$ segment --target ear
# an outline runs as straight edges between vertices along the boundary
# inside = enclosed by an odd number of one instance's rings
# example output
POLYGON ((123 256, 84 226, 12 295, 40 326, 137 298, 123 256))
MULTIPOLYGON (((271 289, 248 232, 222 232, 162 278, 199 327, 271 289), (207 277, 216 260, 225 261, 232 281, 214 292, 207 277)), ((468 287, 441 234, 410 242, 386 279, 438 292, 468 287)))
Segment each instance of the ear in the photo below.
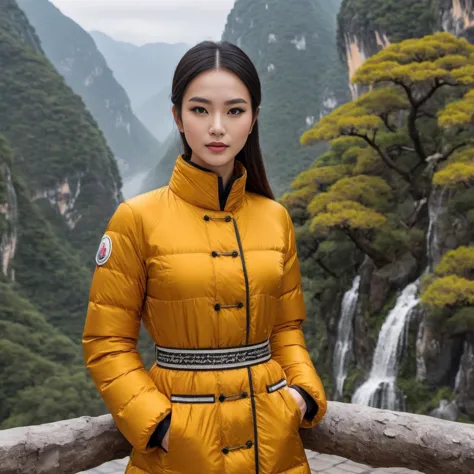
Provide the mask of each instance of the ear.
POLYGON ((252 121, 252 124, 250 129, 249 134, 251 134, 254 126, 258 118, 260 110, 260 106, 258 106, 255 112, 254 117, 252 121))
POLYGON ((173 104, 172 108, 172 112, 174 119, 179 131, 182 133, 184 133, 184 129, 181 121, 178 116, 178 112, 174 104, 173 104))

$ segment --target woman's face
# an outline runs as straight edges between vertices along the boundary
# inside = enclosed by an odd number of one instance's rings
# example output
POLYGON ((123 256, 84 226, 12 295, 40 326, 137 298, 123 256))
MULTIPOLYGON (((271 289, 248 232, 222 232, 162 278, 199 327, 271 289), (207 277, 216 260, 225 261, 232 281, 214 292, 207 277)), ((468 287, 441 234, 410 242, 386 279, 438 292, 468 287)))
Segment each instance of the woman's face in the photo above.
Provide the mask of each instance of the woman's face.
POLYGON ((216 170, 222 167, 233 165, 234 158, 244 146, 258 115, 253 118, 250 94, 243 82, 234 74, 226 70, 218 69, 204 72, 194 78, 188 86, 183 98, 182 109, 182 121, 179 121, 175 108, 173 106, 173 112, 180 131, 184 131, 185 137, 192 150, 192 161, 202 166, 216 170), (227 147, 212 148, 208 145, 213 142, 222 142, 227 147))

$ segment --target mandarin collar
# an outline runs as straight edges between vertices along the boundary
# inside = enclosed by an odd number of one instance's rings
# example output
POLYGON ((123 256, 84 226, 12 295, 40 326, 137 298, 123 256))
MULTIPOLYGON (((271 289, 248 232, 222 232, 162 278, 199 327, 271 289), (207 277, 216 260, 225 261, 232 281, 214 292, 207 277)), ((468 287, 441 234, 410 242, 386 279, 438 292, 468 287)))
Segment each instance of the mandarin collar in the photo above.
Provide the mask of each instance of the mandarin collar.
POLYGON ((187 202, 198 207, 209 210, 233 212, 242 205, 245 195, 245 189, 247 177, 247 171, 241 162, 235 160, 234 172, 228 185, 228 189, 224 190, 222 184, 222 178, 212 171, 185 160, 182 155, 178 155, 169 184, 171 191, 187 202))

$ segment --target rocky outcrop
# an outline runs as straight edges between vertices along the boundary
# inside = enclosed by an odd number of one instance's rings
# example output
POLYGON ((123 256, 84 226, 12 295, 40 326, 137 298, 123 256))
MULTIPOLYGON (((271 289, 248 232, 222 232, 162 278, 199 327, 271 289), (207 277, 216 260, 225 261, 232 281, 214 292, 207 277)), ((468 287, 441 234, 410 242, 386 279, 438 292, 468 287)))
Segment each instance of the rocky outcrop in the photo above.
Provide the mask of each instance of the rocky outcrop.
MULTIPOLYGON (((384 0, 376 0, 369 2, 362 0, 344 0, 338 18, 338 46, 341 56, 345 58, 350 79, 364 61, 392 43, 411 38, 418 38, 442 30, 474 40, 474 12, 472 0, 438 0, 437 9, 433 4, 433 0, 399 0, 395 2, 388 2, 384 0)), ((362 86, 350 84, 353 99, 358 98, 365 90, 362 86)))
MULTIPOLYGON (((386 34, 375 30, 368 35, 359 37, 355 34, 347 33, 344 34, 344 40, 345 54, 349 76, 349 80, 351 81, 355 73, 364 62, 368 58, 376 54, 381 50, 389 45, 390 41, 386 34)), ((356 99, 358 97, 365 91, 364 87, 350 82, 349 86, 352 94, 352 99, 356 99)))
POLYGON ((37 191, 31 200, 36 201, 40 199, 47 199, 52 208, 57 210, 63 218, 70 230, 74 229, 81 216, 77 210, 75 204, 81 192, 81 178, 79 175, 77 178, 73 179, 66 177, 62 183, 58 183, 57 187, 45 189, 41 191, 37 191), (72 181, 72 185, 70 185, 70 181, 72 181))
POLYGON ((0 171, 0 179, 3 179, 2 187, 6 188, 6 202, 0 202, 0 217, 5 221, 5 230, 2 232, 0 227, 0 261, 2 274, 10 279, 14 280, 14 271, 11 267, 14 258, 17 245, 18 233, 18 228, 17 224, 18 218, 18 210, 16 194, 12 179, 11 170, 5 163, 0 171))
POLYGON ((466 36, 471 42, 474 38, 474 15, 473 0, 440 0, 441 22, 442 29, 458 36, 466 36))
POLYGON ((455 391, 457 395, 456 401, 461 411, 471 416, 474 416, 474 342, 471 337, 464 342, 463 351, 459 366, 459 370, 456 376, 455 385, 455 391))
POLYGON ((416 378, 420 381, 424 381, 429 385, 433 387, 445 385, 454 387, 454 383, 461 355, 462 347, 462 338, 458 337, 451 337, 446 334, 440 333, 435 322, 430 319, 427 311, 420 309, 423 316, 419 326, 416 344, 417 371, 416 378))
POLYGON ((370 371, 374 351, 376 342, 371 334, 367 319, 367 316, 370 312, 371 303, 370 299, 371 289, 371 283, 372 277, 376 268, 371 259, 366 257, 359 270, 360 278, 358 302, 354 319, 353 351, 357 367, 361 369, 366 373, 370 371))

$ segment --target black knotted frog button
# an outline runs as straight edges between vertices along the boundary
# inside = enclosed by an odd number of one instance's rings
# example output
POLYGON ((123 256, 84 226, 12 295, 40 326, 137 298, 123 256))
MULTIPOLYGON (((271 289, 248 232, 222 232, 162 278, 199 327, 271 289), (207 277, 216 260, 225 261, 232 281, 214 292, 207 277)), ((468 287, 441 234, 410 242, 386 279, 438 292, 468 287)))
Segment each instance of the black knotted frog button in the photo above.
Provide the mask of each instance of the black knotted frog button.
POLYGON ((215 257, 214 258, 218 256, 218 252, 216 251, 212 251, 211 255, 213 256, 211 257, 215 257))
POLYGON ((253 446, 253 442, 250 440, 246 442, 246 444, 247 448, 251 448, 253 446))
POLYGON ((219 399, 220 402, 224 402, 226 400, 226 396, 223 394, 221 394, 218 399, 219 399))
POLYGON ((221 307, 222 306, 218 303, 217 302, 214 306, 215 311, 220 311, 221 307))
POLYGON ((239 255, 237 251, 234 250, 232 253, 232 257, 235 258, 239 256, 237 255, 239 255))
POLYGON ((210 221, 210 217, 208 215, 204 215, 204 220, 206 221, 210 221))
POLYGON ((239 308, 243 308, 244 306, 245 305, 241 302, 238 302, 237 307, 239 308))
POLYGON ((230 450, 228 449, 230 448, 224 447, 222 450, 223 454, 228 454, 230 450))
POLYGON ((226 216, 225 221, 226 222, 230 222, 232 219, 232 217, 230 216, 226 216))

